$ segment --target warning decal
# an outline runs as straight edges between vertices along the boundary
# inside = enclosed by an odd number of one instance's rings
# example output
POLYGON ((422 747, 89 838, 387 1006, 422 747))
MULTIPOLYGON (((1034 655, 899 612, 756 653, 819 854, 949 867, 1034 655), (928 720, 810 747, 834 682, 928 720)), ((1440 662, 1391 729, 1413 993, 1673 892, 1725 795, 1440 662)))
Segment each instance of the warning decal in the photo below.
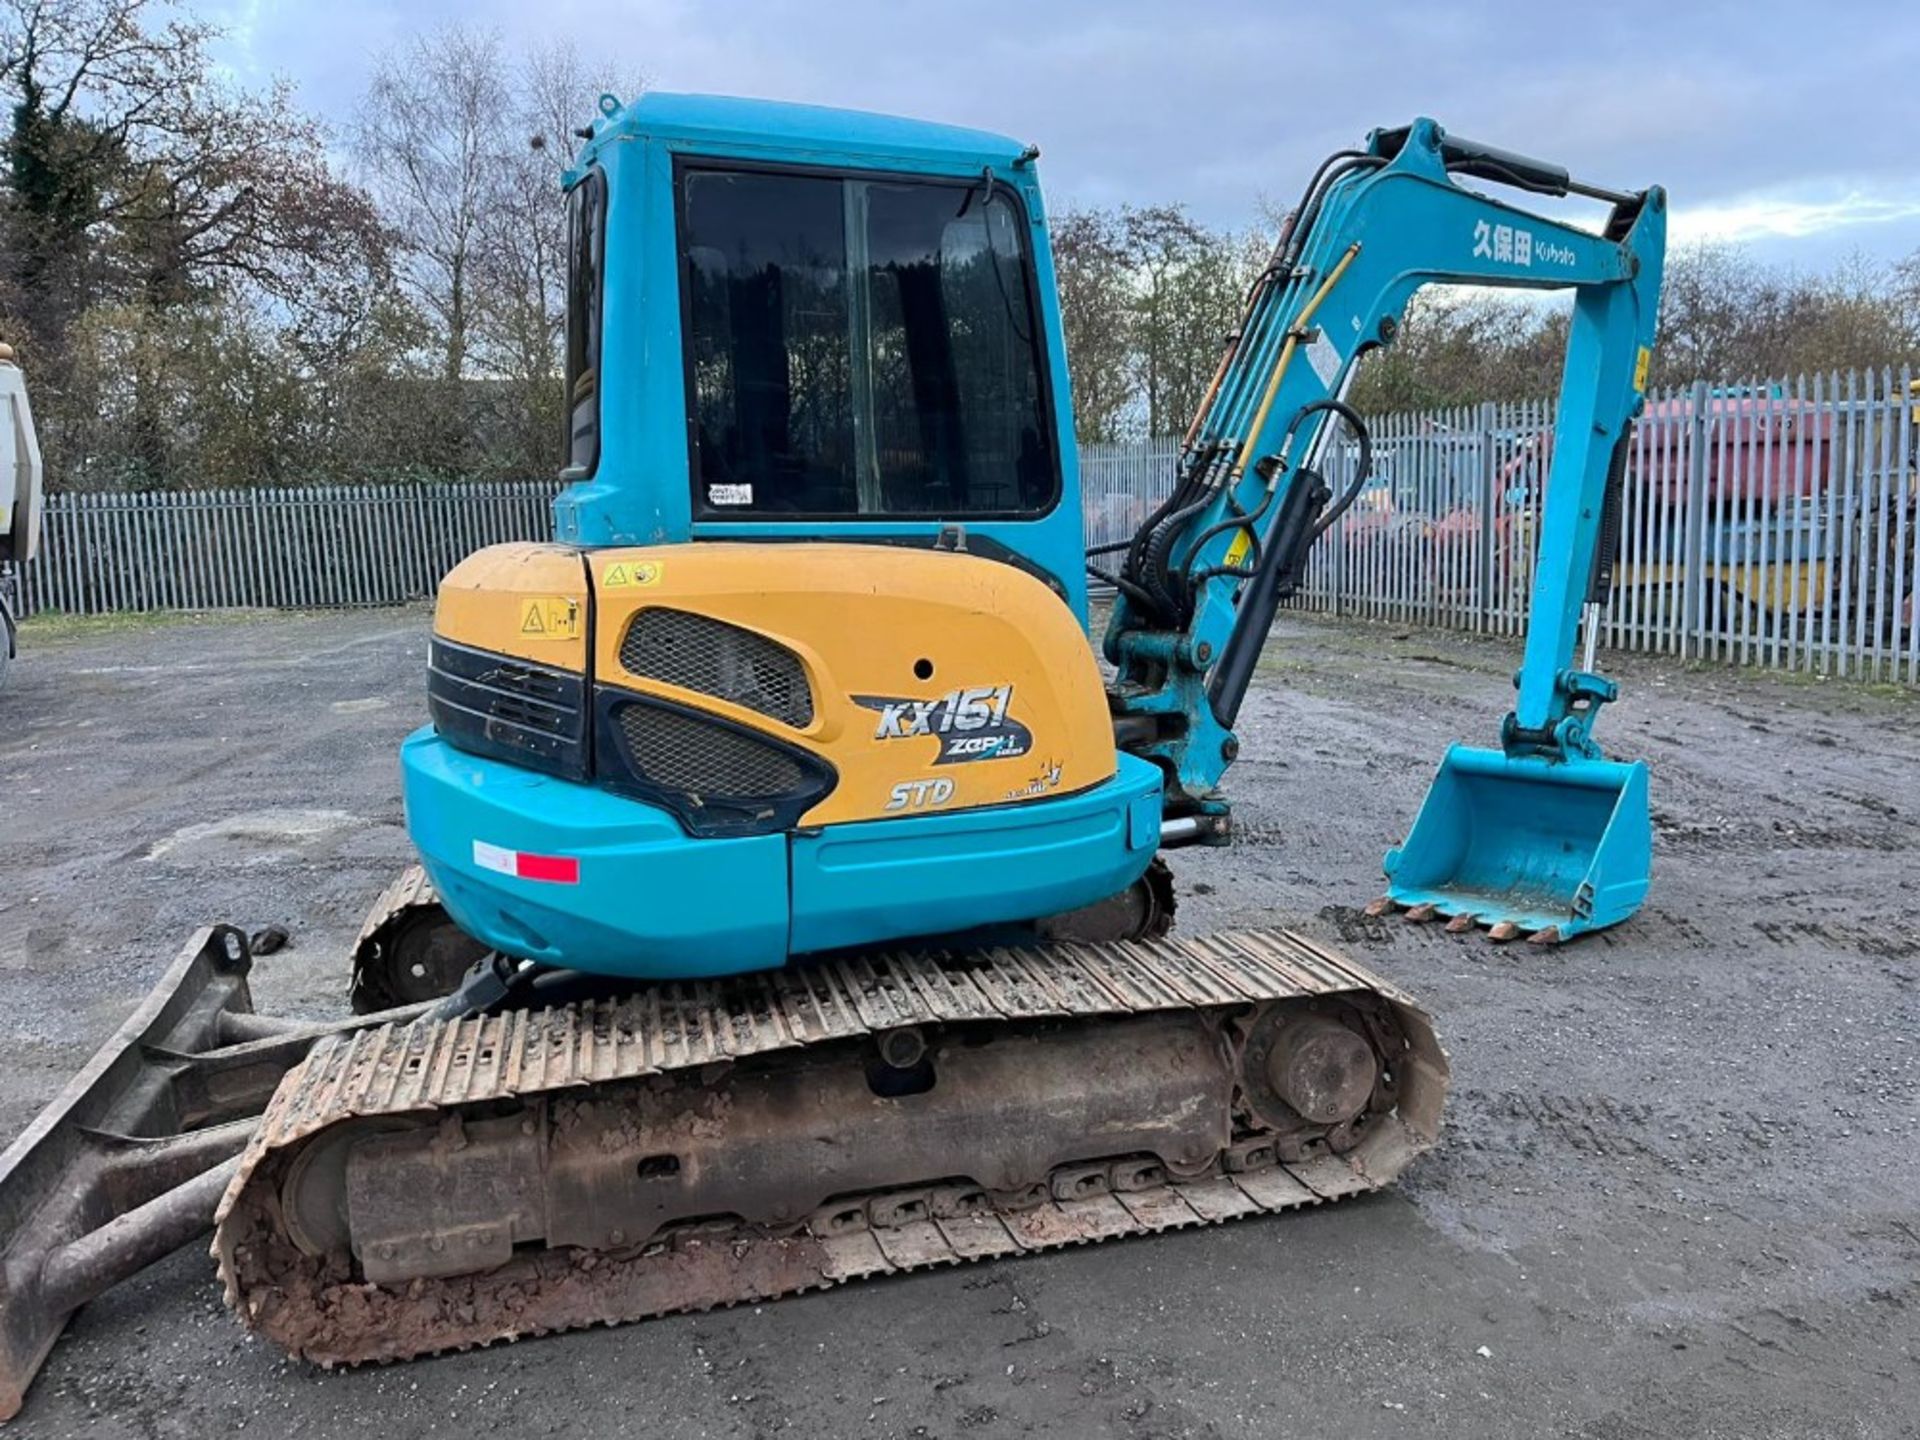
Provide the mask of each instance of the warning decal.
POLYGON ((1336 388, 1343 362, 1337 349, 1324 330, 1320 330, 1306 347, 1307 358, 1323 386, 1331 392, 1336 388))
POLYGON ((650 586, 659 582, 664 570, 664 563, 659 561, 644 560, 631 562, 616 562, 607 569, 601 581, 603 589, 613 589, 650 586))
POLYGON ((579 608, 576 601, 561 597, 534 597, 523 601, 520 615, 519 634, 524 639, 569 640, 577 638, 579 608))
POLYGON ((1244 527, 1236 531, 1224 558, 1224 564, 1230 568, 1238 568, 1252 548, 1252 534, 1244 527))

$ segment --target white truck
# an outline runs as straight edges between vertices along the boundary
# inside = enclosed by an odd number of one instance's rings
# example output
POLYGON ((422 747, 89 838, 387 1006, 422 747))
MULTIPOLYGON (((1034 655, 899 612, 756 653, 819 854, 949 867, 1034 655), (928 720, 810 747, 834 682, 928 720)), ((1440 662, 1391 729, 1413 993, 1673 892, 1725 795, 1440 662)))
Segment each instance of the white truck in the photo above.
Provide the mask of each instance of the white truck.
POLYGON ((0 343, 0 688, 4 685, 17 645, 17 626, 21 603, 20 589, 24 568, 38 549, 43 488, 42 462, 23 377, 9 346, 0 343))

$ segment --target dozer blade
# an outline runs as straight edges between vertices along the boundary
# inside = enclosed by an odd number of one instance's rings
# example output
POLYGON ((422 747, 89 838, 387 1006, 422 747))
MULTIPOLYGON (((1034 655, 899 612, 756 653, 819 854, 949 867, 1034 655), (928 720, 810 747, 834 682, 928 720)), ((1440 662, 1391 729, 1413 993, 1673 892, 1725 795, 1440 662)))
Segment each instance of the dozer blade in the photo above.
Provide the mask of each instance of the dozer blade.
MULTIPOLYGON (((131 1017, 0 1158, 0 1419, 11 1419, 69 1316, 88 1300, 211 1228, 216 1207, 262 1111, 284 1076, 318 1038, 343 1027, 271 1019, 253 1014, 247 979, 251 961, 244 933, 229 925, 198 931, 131 1017)), ((348 1024, 391 1022, 418 1013, 418 1007, 348 1024)))
POLYGON ((651 986, 619 999, 372 1030, 318 1044, 276 1093, 221 1204, 214 1248, 229 1302, 246 1323, 297 1355, 328 1365, 399 1359, 554 1331, 765 1299, 871 1276, 1208 1223, 1341 1199, 1389 1184, 1438 1134, 1448 1066, 1426 1016, 1409 997, 1314 943, 1276 930, 1200 937, 1010 949, 868 953, 727 980, 651 986))
POLYGON ((1496 938, 1525 935, 1544 940, 1566 939, 1628 919, 1638 909, 1649 887, 1652 831, 1645 764, 1579 758, 1553 761, 1455 745, 1448 751, 1406 842, 1385 856, 1389 900, 1419 919, 1442 917, 1491 927, 1496 938))

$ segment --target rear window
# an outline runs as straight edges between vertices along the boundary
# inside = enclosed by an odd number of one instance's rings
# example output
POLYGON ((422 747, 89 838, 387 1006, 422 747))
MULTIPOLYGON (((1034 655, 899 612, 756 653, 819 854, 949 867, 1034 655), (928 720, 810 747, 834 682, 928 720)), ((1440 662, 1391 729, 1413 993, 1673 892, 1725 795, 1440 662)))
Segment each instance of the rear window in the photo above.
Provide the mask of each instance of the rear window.
POLYGON ((1058 469, 1024 213, 1006 185, 688 167, 679 177, 695 512, 705 518, 1033 515, 1051 507, 1058 493, 1058 469))

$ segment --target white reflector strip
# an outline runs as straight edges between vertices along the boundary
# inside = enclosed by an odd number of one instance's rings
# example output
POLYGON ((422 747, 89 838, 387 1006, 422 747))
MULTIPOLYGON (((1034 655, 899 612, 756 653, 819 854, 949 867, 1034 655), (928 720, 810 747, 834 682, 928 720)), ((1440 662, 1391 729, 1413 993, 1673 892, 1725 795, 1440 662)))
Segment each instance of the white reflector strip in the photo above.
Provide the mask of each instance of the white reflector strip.
POLYGON ((540 855, 517 851, 475 840, 473 850, 475 863, 480 867, 521 879, 566 884, 579 884, 579 861, 575 857, 540 855))
POLYGON ((473 846, 473 856, 475 864, 486 869, 509 875, 517 875, 517 854, 512 850, 475 839, 473 846))

